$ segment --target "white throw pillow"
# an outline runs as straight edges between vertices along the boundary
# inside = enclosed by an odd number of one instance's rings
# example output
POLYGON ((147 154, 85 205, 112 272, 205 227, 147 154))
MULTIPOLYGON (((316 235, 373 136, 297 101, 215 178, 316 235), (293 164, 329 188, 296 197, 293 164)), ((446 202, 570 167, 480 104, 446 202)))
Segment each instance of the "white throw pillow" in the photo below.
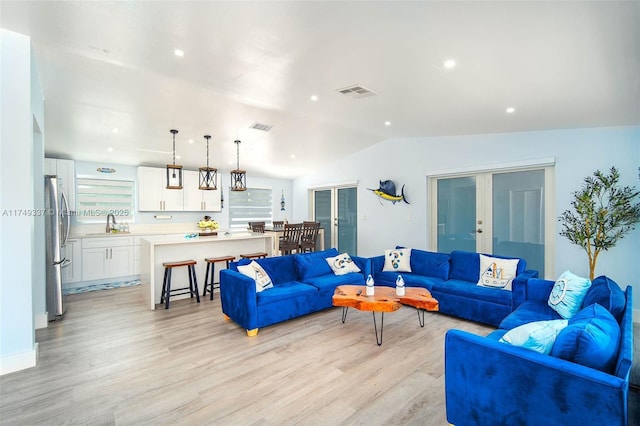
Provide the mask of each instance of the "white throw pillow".
POLYGON ((273 284, 271 279, 261 266, 255 261, 252 261, 250 264, 237 267, 239 272, 255 280, 256 286, 256 292, 260 292, 269 288, 273 288, 273 284))
POLYGON ((512 280, 516 277, 517 267, 519 259, 504 259, 487 256, 480 254, 480 276, 477 285, 486 287, 497 288, 505 290, 512 290, 512 280))
POLYGON ((509 331, 501 337, 499 341, 505 343, 529 349, 544 354, 550 353, 558 335, 568 324, 568 320, 565 319, 561 320, 554 320, 533 322, 524 324, 509 331))
POLYGON ((333 257, 326 258, 327 263, 328 263, 335 275, 344 275, 351 272, 361 272, 360 268, 355 264, 351 258, 348 253, 342 253, 337 256, 333 257))
POLYGON ((385 261, 383 271, 400 272, 411 272, 410 260, 411 252, 410 247, 405 249, 401 249, 385 250, 385 261))

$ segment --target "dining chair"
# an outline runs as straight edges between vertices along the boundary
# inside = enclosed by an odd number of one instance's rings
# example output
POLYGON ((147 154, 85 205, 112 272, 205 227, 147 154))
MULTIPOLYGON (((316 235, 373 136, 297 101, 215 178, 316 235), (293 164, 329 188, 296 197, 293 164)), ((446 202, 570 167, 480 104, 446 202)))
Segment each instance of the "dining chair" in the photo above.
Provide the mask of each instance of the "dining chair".
POLYGON ((303 226, 302 222, 297 224, 284 224, 284 230, 283 234, 279 239, 279 248, 282 255, 286 255, 291 254, 295 251, 295 252, 299 252, 300 248, 299 246, 300 242, 300 238, 303 226))
POLYGON ((300 241, 299 246, 299 252, 314 252, 316 249, 316 245, 319 232, 320 224, 319 222, 304 221, 301 233, 300 241))
POLYGON ((265 222, 249 222, 250 226, 251 232, 258 233, 264 233, 265 231, 265 222))
POLYGON ((284 221, 273 221, 273 229, 276 230, 282 230, 284 226, 284 221))

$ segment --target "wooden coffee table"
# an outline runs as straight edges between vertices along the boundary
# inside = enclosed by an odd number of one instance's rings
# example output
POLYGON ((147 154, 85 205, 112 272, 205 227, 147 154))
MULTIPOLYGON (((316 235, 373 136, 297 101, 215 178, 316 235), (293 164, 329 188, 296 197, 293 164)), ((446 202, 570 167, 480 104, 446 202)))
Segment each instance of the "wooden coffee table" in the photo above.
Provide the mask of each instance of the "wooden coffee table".
POLYGON ((429 291, 423 288, 409 287, 405 287, 405 296, 396 296, 395 288, 384 286, 376 286, 374 296, 366 296, 366 286, 354 285, 345 285, 336 287, 333 297, 333 305, 342 307, 342 323, 346 321, 348 309, 350 307, 363 311, 372 311, 374 324, 374 329, 378 346, 382 345, 382 339, 384 319, 384 313, 396 311, 403 305, 413 306, 417 309, 420 326, 424 328, 424 311, 438 311, 439 308, 438 301, 432 297, 429 291), (381 312, 381 321, 380 334, 378 335, 376 316, 376 312, 381 312))

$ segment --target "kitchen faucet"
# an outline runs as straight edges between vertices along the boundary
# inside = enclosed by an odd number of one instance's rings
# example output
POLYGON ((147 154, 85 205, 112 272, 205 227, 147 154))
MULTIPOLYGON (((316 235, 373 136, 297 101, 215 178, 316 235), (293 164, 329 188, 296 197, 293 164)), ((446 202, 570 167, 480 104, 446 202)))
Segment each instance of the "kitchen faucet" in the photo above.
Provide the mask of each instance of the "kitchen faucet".
POLYGON ((115 216, 112 214, 108 214, 107 219, 106 229, 106 233, 110 233, 112 229, 115 229, 116 221, 115 216), (113 222, 111 226, 109 225, 110 219, 111 218, 113 222))

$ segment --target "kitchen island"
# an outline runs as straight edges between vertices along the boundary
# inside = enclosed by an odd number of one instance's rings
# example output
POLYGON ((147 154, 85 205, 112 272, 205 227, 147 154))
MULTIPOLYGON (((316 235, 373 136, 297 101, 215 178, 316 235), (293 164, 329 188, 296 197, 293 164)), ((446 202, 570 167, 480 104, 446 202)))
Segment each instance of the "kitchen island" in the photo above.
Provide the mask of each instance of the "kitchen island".
MULTIPOLYGON (((178 261, 192 259, 198 261, 195 269, 200 295, 204 288, 206 265, 205 258, 231 255, 239 259, 240 254, 259 252, 266 252, 271 257, 273 244, 271 235, 267 234, 245 233, 234 233, 227 235, 223 232, 219 232, 218 236, 211 236, 192 238, 187 238, 183 236, 149 236, 140 240, 140 258, 141 288, 144 302, 154 311, 160 302, 164 273, 163 262, 178 261)), ((177 268, 172 271, 172 287, 176 288, 188 286, 188 277, 187 268, 177 268)), ((190 297, 186 295, 172 296, 171 300, 190 297)), ((218 282, 219 266, 217 266, 215 281, 218 282)))

